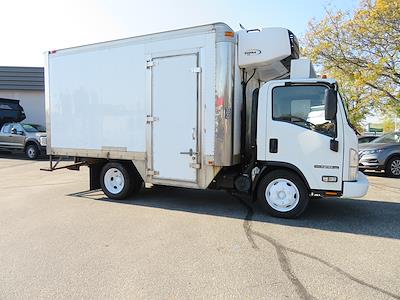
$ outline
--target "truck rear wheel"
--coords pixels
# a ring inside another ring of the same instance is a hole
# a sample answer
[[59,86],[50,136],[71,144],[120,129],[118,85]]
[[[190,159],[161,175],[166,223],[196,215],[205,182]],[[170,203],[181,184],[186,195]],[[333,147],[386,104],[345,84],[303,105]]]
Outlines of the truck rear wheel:
[[142,180],[135,174],[128,165],[122,163],[116,162],[108,162],[102,169],[100,176],[100,184],[103,191],[108,198],[119,200],[124,199],[133,193],[139,191],[142,185]]
[[283,170],[275,170],[265,175],[259,184],[257,190],[257,201],[263,208],[268,213],[273,216],[285,218],[295,218],[301,215],[307,207],[309,201],[309,197],[306,186],[299,176],[291,171]]

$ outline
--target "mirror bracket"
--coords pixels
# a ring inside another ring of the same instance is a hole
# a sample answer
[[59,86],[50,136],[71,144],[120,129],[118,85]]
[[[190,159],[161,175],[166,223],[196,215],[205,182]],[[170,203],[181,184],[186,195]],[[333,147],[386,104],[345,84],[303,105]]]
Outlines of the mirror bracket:
[[335,151],[333,152],[338,152],[339,150],[339,142],[334,138],[330,140],[330,150]]

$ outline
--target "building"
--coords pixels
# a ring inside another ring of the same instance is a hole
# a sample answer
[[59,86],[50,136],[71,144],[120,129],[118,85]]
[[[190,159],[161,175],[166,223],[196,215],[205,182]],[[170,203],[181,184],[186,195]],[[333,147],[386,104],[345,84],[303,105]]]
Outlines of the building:
[[40,67],[12,67],[0,66],[0,98],[20,100],[20,104],[24,109],[26,116],[26,120],[23,122],[38,124],[45,126],[45,105],[44,82],[44,68]]

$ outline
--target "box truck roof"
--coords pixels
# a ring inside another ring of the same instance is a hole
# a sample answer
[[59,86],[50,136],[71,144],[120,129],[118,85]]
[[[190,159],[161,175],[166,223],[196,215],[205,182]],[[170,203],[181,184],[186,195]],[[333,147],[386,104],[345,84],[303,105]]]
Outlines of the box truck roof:
[[235,32],[228,25],[222,22],[218,22],[210,24],[201,25],[185,28],[169,30],[160,32],[141,35],[119,39],[77,46],[59,49],[53,49],[49,51],[45,52],[45,54],[57,54],[76,49],[95,47],[97,48],[100,46],[108,47],[110,44],[115,45],[123,44],[128,43],[130,44],[135,43],[142,43],[149,40],[153,42],[159,40],[165,40],[173,38],[180,37],[189,36],[199,34],[203,34],[206,32],[217,32],[217,42],[219,41],[232,40],[235,36],[235,34],[224,34],[227,32]]

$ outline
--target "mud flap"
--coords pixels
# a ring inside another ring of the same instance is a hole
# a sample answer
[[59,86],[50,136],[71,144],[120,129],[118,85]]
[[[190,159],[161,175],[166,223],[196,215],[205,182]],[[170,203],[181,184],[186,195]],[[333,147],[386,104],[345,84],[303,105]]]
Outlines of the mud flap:
[[100,183],[100,174],[101,170],[104,165],[102,164],[93,164],[89,165],[90,184],[89,190],[96,190],[101,188]]

